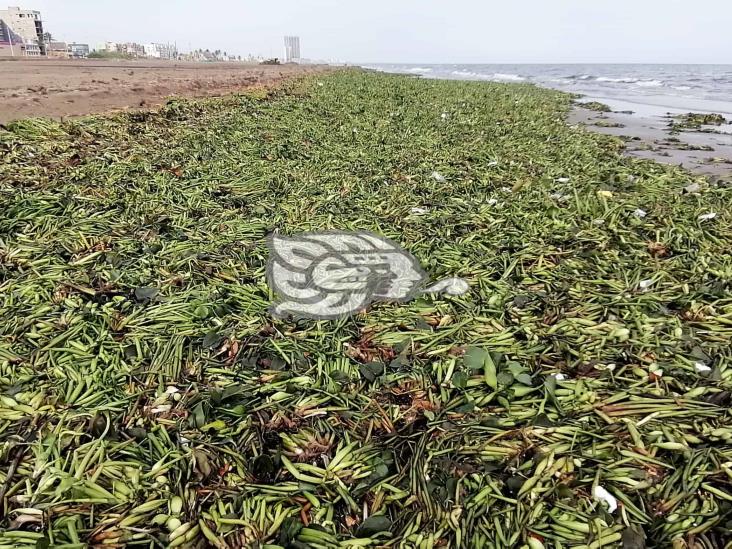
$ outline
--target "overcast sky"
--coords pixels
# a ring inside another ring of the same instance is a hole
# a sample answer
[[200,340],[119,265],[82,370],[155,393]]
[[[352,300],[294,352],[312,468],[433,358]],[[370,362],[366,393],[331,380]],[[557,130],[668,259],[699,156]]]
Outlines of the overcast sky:
[[61,40],[87,42],[93,45],[106,41],[177,42],[180,51],[196,48],[220,49],[238,55],[283,56],[283,34],[300,35],[303,58],[336,59],[353,62],[418,63],[629,62],[732,63],[732,0],[723,0],[263,0],[10,0],[11,5],[19,3],[25,8],[41,10],[46,29]]

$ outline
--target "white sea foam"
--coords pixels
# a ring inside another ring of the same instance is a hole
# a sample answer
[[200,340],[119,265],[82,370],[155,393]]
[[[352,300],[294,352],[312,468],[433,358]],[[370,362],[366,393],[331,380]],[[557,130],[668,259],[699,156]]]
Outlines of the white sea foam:
[[598,82],[624,83],[635,83],[639,80],[635,78],[618,78],[604,77],[602,76],[595,79]]
[[526,79],[521,76],[516,74],[506,73],[494,73],[492,77],[497,80],[514,81],[523,81]]
[[413,73],[425,73],[432,72],[432,68],[418,67],[414,67],[412,68],[406,69],[405,73],[406,72]]
[[635,83],[637,86],[644,87],[660,87],[664,85],[663,82],[656,80],[644,80],[642,81],[638,81]]

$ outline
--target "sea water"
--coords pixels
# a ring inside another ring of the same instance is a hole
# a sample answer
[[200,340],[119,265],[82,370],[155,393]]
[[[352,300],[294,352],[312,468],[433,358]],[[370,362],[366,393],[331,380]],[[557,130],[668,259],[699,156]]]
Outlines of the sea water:
[[592,100],[603,101],[616,110],[632,110],[640,114],[657,115],[667,112],[716,112],[732,118],[732,65],[566,64],[469,64],[372,64],[363,67],[389,72],[412,74],[427,78],[516,82],[523,82],[580,94]]

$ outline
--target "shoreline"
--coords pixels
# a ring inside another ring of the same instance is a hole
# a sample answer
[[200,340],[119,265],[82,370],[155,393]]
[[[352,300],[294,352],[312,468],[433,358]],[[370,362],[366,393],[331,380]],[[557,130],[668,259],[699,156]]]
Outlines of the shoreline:
[[[479,78],[475,72],[457,71],[457,77],[431,73],[433,67],[441,67],[441,65],[424,64],[399,71],[395,68],[380,68],[371,64],[367,70],[430,80],[532,85],[542,89],[580,96],[566,118],[569,125],[581,125],[590,131],[621,138],[626,144],[625,154],[632,157],[649,159],[663,164],[679,166],[695,174],[716,178],[732,177],[732,101],[682,97],[671,95],[640,95],[624,97],[584,93],[504,74],[502,78]],[[674,116],[691,113],[710,114],[722,114],[728,121],[723,128],[709,128],[710,131],[684,131],[671,135],[668,126]],[[583,108],[582,103],[599,102],[610,106],[612,111],[600,113]],[[481,67],[481,64],[465,65],[459,67]],[[644,63],[636,66],[652,66]],[[502,65],[510,68],[518,65]],[[568,64],[557,64],[565,66],[576,66]]]
[[[575,104],[566,121],[572,125],[580,125],[590,131],[621,138],[625,144],[625,154],[632,157],[648,159],[661,163],[681,167],[695,174],[724,179],[732,178],[732,133],[728,133],[732,127],[729,122],[720,128],[708,127],[704,131],[688,130],[671,133],[669,126],[673,115],[690,112],[678,110],[660,116],[656,110],[653,115],[644,115],[624,110],[612,110],[608,112],[599,112],[585,108],[581,105],[596,98],[582,97]],[[632,106],[632,102],[621,102],[605,101],[601,98],[596,100],[612,107],[623,107]]]

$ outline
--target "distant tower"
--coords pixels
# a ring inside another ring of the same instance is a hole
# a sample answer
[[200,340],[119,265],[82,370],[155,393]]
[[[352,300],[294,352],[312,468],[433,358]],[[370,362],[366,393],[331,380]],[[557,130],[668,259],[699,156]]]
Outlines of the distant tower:
[[285,36],[284,40],[285,44],[285,62],[293,62],[298,60],[301,58],[300,49],[300,40],[298,36]]

